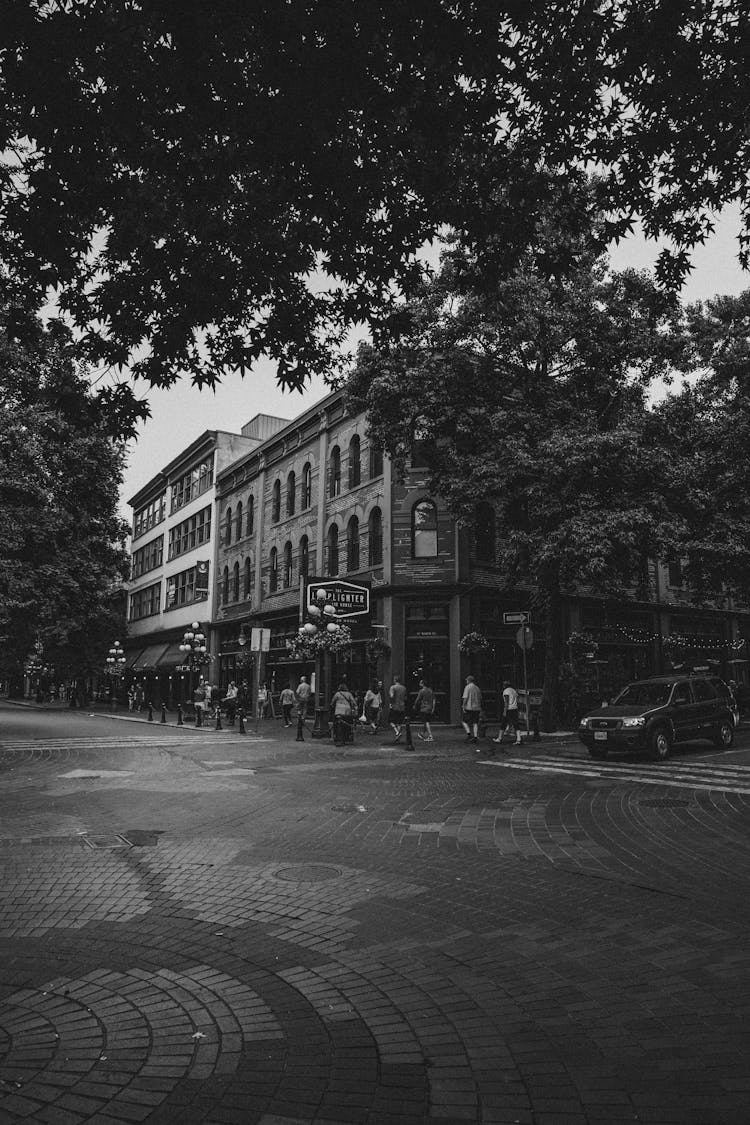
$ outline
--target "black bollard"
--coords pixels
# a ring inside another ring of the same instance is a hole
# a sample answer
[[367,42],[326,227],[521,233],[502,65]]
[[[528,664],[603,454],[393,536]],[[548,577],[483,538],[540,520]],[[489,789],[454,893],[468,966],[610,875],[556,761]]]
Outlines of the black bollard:
[[177,725],[180,726],[184,725],[183,714],[182,709],[179,703],[177,706]]
[[405,743],[405,750],[413,750],[415,749],[412,738],[410,720],[409,716],[407,714],[404,719]]
[[246,734],[246,729],[244,721],[244,709],[240,708],[238,713],[239,719],[239,734]]
[[296,737],[295,741],[305,741],[303,732],[304,730],[304,720],[303,715],[301,710],[298,710],[298,716]]
[[540,741],[541,737],[540,734],[538,714],[534,714],[532,718],[533,740],[536,741]]
[[160,722],[165,725],[167,721],[166,714],[166,707],[164,703],[161,703],[161,713]]
[[196,704],[195,713],[195,724],[196,728],[202,727],[202,707]]
[[219,707],[217,707],[216,714],[216,724],[215,729],[220,732],[223,729],[221,719],[221,711]]
[[147,721],[153,722],[154,718],[153,711],[153,706],[152,702],[148,702],[148,708]]

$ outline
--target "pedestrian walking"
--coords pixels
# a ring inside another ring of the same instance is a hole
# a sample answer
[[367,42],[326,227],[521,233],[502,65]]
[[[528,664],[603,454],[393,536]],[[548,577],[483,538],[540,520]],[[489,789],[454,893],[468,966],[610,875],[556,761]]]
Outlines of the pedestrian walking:
[[394,743],[399,742],[403,729],[408,693],[406,688],[401,682],[398,676],[394,676],[389,695],[390,708],[389,713],[389,722],[395,736]]
[[414,714],[416,719],[422,723],[422,730],[418,732],[418,738],[423,741],[430,742],[434,741],[430,723],[435,707],[435,697],[432,689],[423,679],[419,681],[419,689],[414,704]]
[[234,681],[230,681],[223,701],[226,707],[227,718],[230,724],[234,724],[238,698],[238,689]]
[[301,676],[295,692],[295,697],[297,702],[298,714],[302,717],[303,723],[307,715],[308,705],[312,689],[305,676]]
[[379,725],[382,709],[382,697],[376,681],[373,682],[366,692],[363,703],[365,723],[369,727],[368,734],[375,735]]
[[505,731],[511,731],[515,738],[515,745],[521,744],[521,736],[519,716],[518,693],[509,680],[504,680],[503,685],[503,724],[497,738],[492,740],[496,743],[502,743]]
[[331,708],[333,713],[334,737],[334,744],[340,745],[353,740],[354,719],[357,711],[357,705],[354,697],[343,680],[339,683],[338,688],[331,701]]
[[259,685],[257,700],[257,718],[261,719],[265,717],[268,700],[268,690],[265,681]]
[[462,725],[467,735],[466,741],[477,745],[479,722],[482,709],[482,693],[473,676],[469,675],[466,679],[461,701],[463,714]]
[[295,693],[289,684],[280,692],[280,702],[282,709],[283,720],[285,727],[291,727],[292,723],[292,708],[295,702]]
[[206,682],[204,686],[204,709],[206,717],[213,717],[212,710],[212,704],[214,689],[210,682]]

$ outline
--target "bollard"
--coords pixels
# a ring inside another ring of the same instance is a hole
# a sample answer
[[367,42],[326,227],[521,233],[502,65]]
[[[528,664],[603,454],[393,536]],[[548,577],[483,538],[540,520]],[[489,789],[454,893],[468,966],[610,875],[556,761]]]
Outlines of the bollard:
[[202,727],[202,708],[200,705],[196,705],[195,712],[195,724],[196,728]]
[[238,713],[239,719],[239,734],[246,734],[246,729],[244,721],[244,709],[240,708]]
[[216,714],[216,724],[215,729],[220,732],[223,729],[221,719],[221,711],[219,707],[217,707]]
[[177,725],[180,726],[184,725],[183,714],[181,704],[177,704]]
[[296,741],[305,741],[303,732],[304,728],[304,720],[303,715],[301,710],[298,710],[298,719],[297,726]]
[[534,714],[532,718],[532,722],[533,738],[534,741],[540,741],[541,739],[538,715]]
[[409,716],[405,714],[404,722],[405,740],[405,750],[413,750],[415,749],[412,738],[410,720]]
[[166,714],[166,707],[164,703],[161,703],[161,713],[160,722],[165,725],[167,721]]
[[148,702],[148,710],[147,721],[152,722],[154,718],[153,711],[153,706],[152,702]]

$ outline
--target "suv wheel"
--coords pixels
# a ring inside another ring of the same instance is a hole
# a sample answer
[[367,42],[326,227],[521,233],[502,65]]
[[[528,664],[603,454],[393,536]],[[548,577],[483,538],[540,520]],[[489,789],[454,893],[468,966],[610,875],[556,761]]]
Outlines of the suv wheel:
[[658,726],[652,732],[649,739],[649,744],[650,756],[654,759],[659,761],[667,759],[671,751],[671,739],[669,731],[665,726]]
[[720,721],[714,736],[714,742],[719,749],[730,749],[734,740],[734,723],[730,718],[725,718]]

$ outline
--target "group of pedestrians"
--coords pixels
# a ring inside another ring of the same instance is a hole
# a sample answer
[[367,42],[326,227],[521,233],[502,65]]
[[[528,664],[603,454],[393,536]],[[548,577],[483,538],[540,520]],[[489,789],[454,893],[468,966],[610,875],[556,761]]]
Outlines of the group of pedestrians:
[[[472,742],[478,748],[479,729],[483,707],[482,693],[473,676],[469,674],[466,678],[462,699],[462,725],[467,735],[466,742]],[[504,680],[502,698],[503,710],[498,735],[490,741],[496,744],[503,743],[505,734],[510,734],[516,745],[521,744],[521,735],[519,717],[518,692],[509,680]]]

